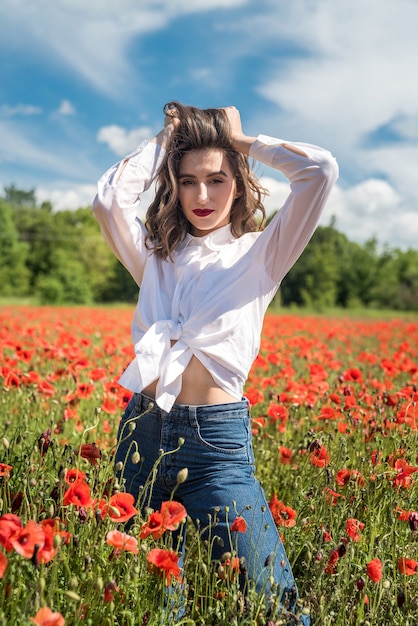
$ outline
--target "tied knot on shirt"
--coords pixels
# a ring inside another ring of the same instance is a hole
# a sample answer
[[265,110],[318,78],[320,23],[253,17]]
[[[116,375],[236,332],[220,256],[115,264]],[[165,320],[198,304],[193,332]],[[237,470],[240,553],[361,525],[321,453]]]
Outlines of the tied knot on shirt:
[[[158,379],[157,390],[157,395],[160,399],[159,405],[164,408],[174,401],[181,389],[182,375],[192,356],[192,352],[189,346],[182,339],[183,324],[178,320],[160,320],[151,325],[139,342],[135,346],[136,356],[141,365],[142,381],[143,388],[149,385]],[[171,342],[175,342],[172,347]]]

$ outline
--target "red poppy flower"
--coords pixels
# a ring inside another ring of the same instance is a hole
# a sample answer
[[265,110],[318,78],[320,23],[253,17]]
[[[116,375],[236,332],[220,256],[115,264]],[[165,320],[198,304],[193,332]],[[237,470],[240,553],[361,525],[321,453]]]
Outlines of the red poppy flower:
[[102,411],[106,413],[107,414],[117,414],[117,413],[119,409],[119,404],[113,399],[108,396],[103,400],[101,407]]
[[10,513],[3,515],[0,519],[0,544],[9,552],[13,551],[13,547],[10,542],[10,538],[19,530],[22,528],[22,523],[19,517],[14,514]]
[[16,552],[17,552],[22,556],[26,558],[32,558],[36,546],[40,549],[42,548],[45,542],[45,534],[43,528],[33,520],[29,520],[26,526],[17,530],[15,534],[10,538],[10,542]]
[[346,532],[349,537],[355,542],[359,542],[361,536],[360,534],[365,527],[364,523],[354,518],[349,518],[346,522]]
[[398,515],[398,519],[402,521],[409,521],[410,517],[416,512],[402,509],[401,507],[397,506],[394,510],[394,512]]
[[119,553],[123,550],[131,552],[134,554],[138,554],[138,543],[136,538],[126,533],[121,532],[118,530],[112,530],[107,533],[106,538],[107,543],[115,548],[117,553]]
[[134,506],[135,500],[133,496],[129,493],[121,492],[110,497],[106,509],[109,516],[114,522],[124,522],[130,519],[139,512]]
[[44,542],[43,546],[39,548],[37,552],[36,557],[38,563],[49,563],[53,559],[56,554],[57,550],[54,546],[54,534],[50,531],[48,527],[42,526],[44,533]]
[[245,519],[240,516],[237,516],[231,526],[231,531],[245,533],[247,529],[247,524]]
[[10,476],[10,471],[12,470],[12,466],[9,465],[4,463],[0,463],[0,477],[9,478]]
[[332,537],[330,533],[326,530],[326,528],[322,526],[321,528],[323,536],[323,541],[326,543],[332,541]]
[[4,553],[0,551],[0,579],[2,579],[6,570],[8,565],[8,561],[7,557]]
[[3,384],[6,388],[19,387],[21,382],[20,379],[19,374],[15,371],[9,371],[4,377]]
[[161,509],[161,514],[163,519],[163,523],[164,527],[168,530],[176,530],[178,526],[182,521],[186,519],[187,513],[185,507],[180,503],[173,500],[162,502]]
[[97,447],[95,443],[89,444],[83,444],[80,446],[79,453],[81,457],[87,460],[93,466],[97,466],[97,459],[101,459],[101,450]]
[[94,391],[95,387],[93,384],[89,383],[78,383],[77,386],[77,396],[80,398],[89,398],[92,394]]
[[289,448],[283,446],[279,446],[279,455],[280,453],[279,462],[282,464],[290,465],[293,461],[294,456],[294,452]]
[[147,560],[151,571],[158,573],[165,578],[166,586],[170,585],[172,576],[178,580],[180,580],[180,575],[181,571],[178,565],[178,556],[174,551],[156,548],[150,551],[147,556]]
[[272,422],[278,422],[278,428],[279,432],[285,432],[286,425],[288,418],[288,411],[287,407],[282,404],[272,402],[269,406],[266,414],[270,417]]
[[163,518],[160,511],[153,511],[150,515],[148,521],[144,523],[141,529],[140,536],[141,539],[146,539],[151,534],[155,540],[159,539],[164,533],[166,529],[163,524]]
[[359,471],[350,469],[342,469],[337,472],[336,477],[336,483],[340,486],[344,486],[351,481],[356,482],[360,486],[364,486],[365,480],[363,476]]
[[113,601],[114,599],[114,592],[118,593],[119,589],[115,581],[111,581],[105,586],[103,598],[104,602],[109,603]]
[[37,390],[42,394],[51,397],[55,395],[56,391],[55,387],[52,384],[45,380],[42,380],[37,383]]
[[249,401],[252,407],[256,404],[264,402],[264,395],[262,391],[258,389],[248,387],[245,391],[245,396]]
[[319,445],[311,451],[310,460],[311,464],[322,468],[328,465],[330,460],[330,456],[325,446]]
[[330,407],[322,407],[320,411],[320,413],[318,417],[319,420],[331,420],[336,419],[339,415],[339,414],[334,408]]
[[60,521],[57,519],[46,519],[41,521],[41,526],[44,531],[45,537],[44,545],[37,551],[37,561],[40,563],[48,563],[53,559],[56,554],[57,550],[55,546],[55,536],[59,535],[63,544],[68,543],[72,534],[60,529]]
[[337,564],[337,563],[340,557],[339,554],[338,549],[336,549],[331,552],[326,568],[325,566],[325,573],[330,574],[335,574],[337,570],[336,568]]
[[77,507],[81,507],[90,508],[94,503],[91,497],[89,485],[84,481],[80,480],[71,484],[68,489],[65,493],[63,499],[63,504],[66,506],[72,504]]
[[344,381],[357,382],[362,382],[363,380],[363,376],[361,371],[357,368],[351,368],[342,373],[342,377]]
[[383,567],[381,562],[377,557],[367,564],[366,568],[366,572],[368,576],[373,582],[378,583],[382,579],[383,575]]
[[400,573],[409,576],[416,574],[418,570],[418,562],[413,559],[402,558],[398,558],[398,569]]
[[65,478],[64,476],[65,482],[69,485],[70,485],[78,481],[84,482],[86,477],[86,475],[84,472],[77,468],[73,468],[71,469],[67,469],[65,472]]
[[65,626],[65,620],[61,613],[57,612],[53,612],[50,608],[46,607],[42,607],[37,613],[35,617],[30,618],[30,621],[39,626]]
[[328,487],[325,487],[323,491],[327,503],[331,504],[331,506],[335,506],[337,503],[338,499],[345,499],[345,496],[335,491]]
[[269,503],[269,507],[274,519],[275,523],[280,526],[289,527],[295,526],[296,522],[297,512],[289,506],[278,500],[276,493],[274,493]]
[[162,503],[160,511],[153,511],[150,515],[148,520],[142,527],[140,535],[141,540],[152,534],[153,538],[156,539],[160,538],[166,530],[176,530],[179,524],[187,517],[187,513],[185,507],[180,503],[176,501],[166,501]]
[[61,526],[63,523],[57,518],[49,518],[41,521],[41,525],[44,530],[46,536],[50,535],[53,539],[57,534],[61,537],[61,542],[65,544],[69,543],[71,537],[71,533],[62,529]]

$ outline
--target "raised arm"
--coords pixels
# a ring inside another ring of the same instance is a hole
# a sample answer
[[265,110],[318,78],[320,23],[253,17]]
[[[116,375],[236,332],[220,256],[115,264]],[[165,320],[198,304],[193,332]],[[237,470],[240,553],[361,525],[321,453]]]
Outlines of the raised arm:
[[304,143],[284,141],[260,134],[250,148],[250,156],[265,164],[281,171],[290,180],[290,192],[285,202],[256,242],[254,249],[257,261],[261,263],[274,284],[278,285],[302,253],[314,233],[327,200],[338,176],[338,166],[335,159],[329,151],[320,147]]
[[166,115],[164,127],[152,140],[142,142],[138,148],[104,173],[98,182],[98,190],[92,206],[93,212],[100,225],[104,238],[115,255],[132,275],[137,284],[141,284],[145,260],[149,252],[144,243],[146,232],[145,226],[138,216],[141,194],[149,188],[157,174],[165,155],[165,151],[177,121]]
[[330,192],[338,176],[338,166],[330,152],[320,147],[304,143],[286,141],[263,135],[249,136],[243,132],[239,111],[234,107],[225,107],[225,111],[229,121],[234,148],[273,168],[281,171],[290,180],[290,193],[285,203],[257,241],[251,252],[254,256],[254,261],[261,264],[274,284],[278,285],[303,251],[310,239],[316,227]]

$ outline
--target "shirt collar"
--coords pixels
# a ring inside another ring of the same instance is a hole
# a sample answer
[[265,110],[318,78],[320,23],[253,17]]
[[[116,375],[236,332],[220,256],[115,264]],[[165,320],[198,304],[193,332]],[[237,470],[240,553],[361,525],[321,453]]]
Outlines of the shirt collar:
[[190,234],[187,234],[184,240],[176,250],[183,250],[184,248],[193,246],[200,247],[204,246],[213,251],[219,250],[224,246],[233,242],[235,238],[232,233],[231,224],[226,225],[213,231],[207,235],[198,237]]

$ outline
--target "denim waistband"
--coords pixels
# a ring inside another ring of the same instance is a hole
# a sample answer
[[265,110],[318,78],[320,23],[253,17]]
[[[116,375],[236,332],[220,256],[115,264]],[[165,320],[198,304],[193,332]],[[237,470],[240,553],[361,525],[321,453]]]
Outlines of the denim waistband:
[[200,417],[223,413],[225,417],[235,415],[243,414],[248,414],[250,406],[249,400],[245,397],[240,401],[229,403],[201,405],[185,405],[175,403],[169,413],[166,412],[159,407],[154,399],[148,397],[140,393],[135,393],[134,395],[137,412],[151,411],[161,415],[161,417],[168,416],[171,418],[180,418],[193,414]]

